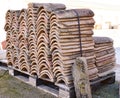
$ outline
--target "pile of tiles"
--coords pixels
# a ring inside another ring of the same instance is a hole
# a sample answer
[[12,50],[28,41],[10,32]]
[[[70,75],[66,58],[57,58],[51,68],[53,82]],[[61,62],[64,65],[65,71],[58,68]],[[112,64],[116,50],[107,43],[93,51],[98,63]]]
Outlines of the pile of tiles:
[[113,40],[111,38],[105,37],[94,37],[95,47],[96,62],[96,64],[98,71],[99,75],[101,73],[103,73],[112,69],[115,65],[115,51],[113,47]]
[[18,59],[18,68],[23,71],[25,71],[29,73],[30,71],[30,62],[28,52],[29,54],[28,45],[28,34],[27,21],[26,23],[27,19],[27,10],[26,9],[22,9],[20,12],[19,21],[19,26],[18,41],[17,40],[19,49],[18,55],[19,53],[18,57],[19,61]]
[[[76,58],[82,56],[82,57],[86,57],[88,66],[89,79],[92,80],[98,78],[98,71],[100,73],[105,71],[113,67],[114,61],[115,61],[114,54],[113,44],[111,40],[107,41],[102,40],[102,42],[97,41],[100,39],[96,40],[92,37],[93,33],[92,29],[94,28],[94,24],[95,22],[93,18],[94,14],[90,9],[76,9],[66,10],[66,8],[64,4],[42,3],[29,3],[27,9],[23,9],[19,11],[8,10],[6,14],[6,23],[4,28],[7,33],[7,38],[6,36],[7,44],[7,53],[8,65],[10,65],[16,68],[29,74],[30,75],[36,76],[41,79],[51,82],[55,83],[55,85],[65,85],[69,87],[73,87],[72,69],[71,69]],[[108,67],[109,64],[109,68]]]
[[7,55],[8,65],[21,70],[31,75],[37,75],[39,79],[40,78],[49,81],[53,82],[55,81],[54,78],[52,64],[52,60],[50,50],[49,34],[50,28],[49,17],[50,19],[50,13],[59,10],[65,10],[66,6],[64,4],[48,3],[29,3],[27,9],[17,10],[8,10],[6,14],[6,23],[4,28],[7,33],[7,38],[6,36],[7,44]]
[[[73,82],[71,68],[74,62],[75,58],[81,56],[86,57],[88,65],[89,75],[90,80],[97,78],[97,73],[98,71],[95,65],[95,61],[94,46],[94,42],[92,37],[93,33],[92,28],[93,30],[94,24],[94,20],[93,18],[94,14],[91,10],[87,9],[74,9],[70,10],[66,10],[53,12],[50,17],[50,46],[51,46],[50,50],[52,54],[53,72],[56,79],[56,84],[59,84],[57,85],[64,83],[68,86],[71,86]],[[79,33],[79,29],[80,27],[80,31]],[[80,21],[77,20],[79,19]]]
[[18,40],[19,26],[19,20],[18,22],[19,19],[20,11],[18,10],[13,11],[15,10],[10,11],[12,10],[8,10],[6,14],[6,19],[5,30],[7,33],[6,40],[7,54],[8,64],[10,65],[14,65],[14,67],[18,68],[18,55],[19,51],[18,44]]
[[12,39],[11,41],[12,35],[11,30],[12,16],[12,11],[8,10],[6,14],[6,18],[5,16],[6,20],[6,23],[4,27],[5,31],[7,32],[6,37],[6,48],[7,52],[6,55],[8,62],[9,65],[13,65],[12,58],[12,46],[11,48],[12,42],[11,43]]
[[51,11],[60,10],[64,10],[66,8],[64,4],[55,4],[47,3],[49,4],[44,3],[40,4],[36,3],[31,3],[29,4],[28,5],[28,29],[29,34],[28,38],[29,44],[29,52],[31,63],[31,75],[37,75],[39,79],[40,78],[51,82],[54,82],[54,78],[52,70],[52,66],[50,49],[49,40],[49,33],[50,29],[49,22],[49,13],[50,15]]

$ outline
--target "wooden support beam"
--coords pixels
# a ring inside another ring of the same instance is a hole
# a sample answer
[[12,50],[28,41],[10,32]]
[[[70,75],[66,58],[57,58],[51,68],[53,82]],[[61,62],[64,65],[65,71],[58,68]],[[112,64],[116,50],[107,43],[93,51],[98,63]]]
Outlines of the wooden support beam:
[[76,94],[76,98],[92,98],[91,92],[89,79],[88,74],[87,63],[85,58],[83,57],[80,57],[76,58],[75,62],[72,68],[72,70],[74,81],[75,90]]

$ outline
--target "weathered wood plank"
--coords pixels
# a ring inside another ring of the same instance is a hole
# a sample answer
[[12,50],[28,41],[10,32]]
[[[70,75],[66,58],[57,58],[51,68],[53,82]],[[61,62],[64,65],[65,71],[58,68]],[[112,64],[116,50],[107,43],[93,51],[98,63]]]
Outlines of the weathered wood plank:
[[74,83],[76,95],[77,98],[92,98],[91,92],[89,79],[88,74],[87,63],[85,58],[83,57],[79,57],[77,58],[76,59],[74,65],[72,68],[73,68],[72,73],[73,73]]

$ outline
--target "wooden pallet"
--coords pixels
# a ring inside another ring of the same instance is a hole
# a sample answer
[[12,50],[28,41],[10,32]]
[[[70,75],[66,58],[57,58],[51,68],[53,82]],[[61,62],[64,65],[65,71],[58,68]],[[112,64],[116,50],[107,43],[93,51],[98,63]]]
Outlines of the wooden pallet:
[[64,85],[57,86],[53,83],[40,79],[37,78],[39,77],[29,75],[28,73],[21,71],[18,69],[16,69],[10,66],[9,69],[9,74],[22,81],[35,87],[41,90],[51,94],[59,98],[75,98],[75,93],[74,88],[70,88]]
[[4,70],[8,70],[7,63],[6,62],[2,62],[0,59],[0,69]]
[[95,89],[99,88],[99,86],[102,86],[104,84],[110,84],[115,82],[115,72],[113,71],[108,74],[102,76],[92,81],[90,81],[90,83],[92,91],[97,90]]
[[[9,74],[24,82],[33,86],[41,90],[51,94],[57,97],[62,98],[75,98],[75,92],[74,88],[69,88],[64,85],[57,86],[53,83],[40,79],[37,78],[39,77],[29,75],[28,73],[21,71],[18,69],[12,68],[14,67],[9,67]],[[96,84],[97,85],[101,83],[108,83],[112,82],[111,83],[115,82],[115,72],[112,72],[108,74],[100,77],[92,81],[90,81],[91,88],[93,91],[96,86],[97,88]]]

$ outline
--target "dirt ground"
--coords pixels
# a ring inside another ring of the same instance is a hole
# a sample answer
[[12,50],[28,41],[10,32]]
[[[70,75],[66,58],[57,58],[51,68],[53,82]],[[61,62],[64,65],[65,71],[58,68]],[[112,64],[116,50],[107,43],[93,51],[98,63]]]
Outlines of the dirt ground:
[[[27,84],[9,75],[7,71],[6,73],[4,72],[6,71],[0,70],[0,98],[57,98],[49,94],[39,90],[38,89]],[[119,98],[118,93],[119,89],[118,87],[118,83],[116,82],[117,83],[102,85],[103,86],[98,86],[96,90],[92,91],[93,96],[92,94],[93,98]]]

